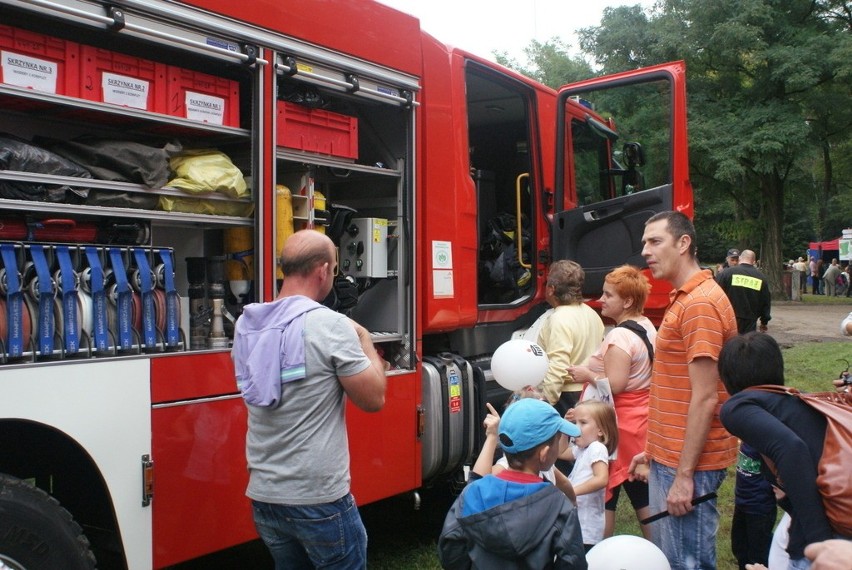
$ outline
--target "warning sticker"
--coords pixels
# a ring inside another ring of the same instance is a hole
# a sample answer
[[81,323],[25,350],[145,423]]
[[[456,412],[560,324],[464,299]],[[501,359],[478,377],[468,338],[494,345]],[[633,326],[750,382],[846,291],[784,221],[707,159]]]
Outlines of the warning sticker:
[[461,389],[459,377],[455,370],[450,369],[448,372],[448,383],[449,409],[450,413],[459,413],[461,410]]

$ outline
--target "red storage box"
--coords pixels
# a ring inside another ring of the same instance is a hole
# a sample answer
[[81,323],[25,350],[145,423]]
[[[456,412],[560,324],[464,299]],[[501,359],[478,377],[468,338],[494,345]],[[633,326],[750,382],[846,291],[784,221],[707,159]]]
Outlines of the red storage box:
[[154,112],[162,112],[165,105],[166,69],[168,65],[100,48],[84,45],[80,49],[81,77],[80,97],[88,100],[109,103]]
[[0,50],[2,57],[0,64],[0,83],[61,95],[75,97],[79,96],[79,45],[73,42],[0,24]]
[[239,113],[239,85],[237,81],[169,65],[168,76],[167,114],[213,124],[236,127],[240,126]]
[[311,109],[285,101],[277,101],[277,145],[285,147],[354,159],[358,159],[358,118],[318,109]]

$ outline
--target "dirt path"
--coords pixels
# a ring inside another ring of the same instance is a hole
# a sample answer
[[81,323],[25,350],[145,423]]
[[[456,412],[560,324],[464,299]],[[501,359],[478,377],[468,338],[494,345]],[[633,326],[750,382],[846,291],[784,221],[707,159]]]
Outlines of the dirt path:
[[778,342],[783,347],[788,347],[804,342],[822,342],[847,340],[852,343],[852,337],[845,337],[840,334],[840,323],[852,310],[852,297],[847,304],[813,304],[798,302],[773,302],[768,331]]

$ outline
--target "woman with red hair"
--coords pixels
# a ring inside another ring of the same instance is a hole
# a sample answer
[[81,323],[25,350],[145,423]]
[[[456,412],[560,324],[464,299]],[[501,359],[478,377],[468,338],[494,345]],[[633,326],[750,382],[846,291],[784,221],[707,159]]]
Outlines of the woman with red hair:
[[[597,351],[590,356],[585,366],[573,366],[568,369],[576,382],[592,382],[606,379],[611,387],[618,423],[619,441],[616,459],[611,461],[609,483],[607,487],[606,516],[604,538],[613,535],[616,508],[621,488],[625,490],[640,521],[649,516],[648,484],[640,481],[628,481],[628,467],[633,456],[644,451],[647,431],[649,392],[656,330],[650,320],[642,314],[651,286],[647,278],[637,267],[625,265],[612,270],[606,277],[600,302],[602,315],[615,321],[616,326],[608,332]],[[650,527],[641,524],[644,537],[650,540]]]

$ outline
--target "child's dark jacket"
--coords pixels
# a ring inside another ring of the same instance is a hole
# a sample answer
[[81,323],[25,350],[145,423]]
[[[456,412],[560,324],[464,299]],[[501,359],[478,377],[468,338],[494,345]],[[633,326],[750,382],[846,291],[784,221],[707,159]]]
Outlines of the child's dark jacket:
[[523,483],[505,479],[499,476],[488,475],[468,485],[452,506],[446,518],[438,544],[439,556],[443,569],[558,569],[587,570],[587,565],[576,509],[560,490],[548,482],[534,483]]

